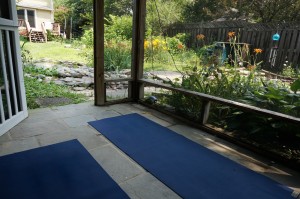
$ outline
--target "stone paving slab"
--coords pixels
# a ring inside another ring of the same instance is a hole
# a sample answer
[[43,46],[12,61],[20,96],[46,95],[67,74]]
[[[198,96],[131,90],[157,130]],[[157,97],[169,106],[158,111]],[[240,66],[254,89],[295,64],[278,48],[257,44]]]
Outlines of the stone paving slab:
[[91,155],[95,158],[98,162],[108,173],[116,182],[121,183],[126,181],[127,180],[135,177],[143,172],[144,172],[142,168],[132,161],[118,150],[114,147],[111,145],[106,145],[106,146],[95,148],[92,150],[90,150]]
[[[22,139],[14,140],[6,142],[0,144],[0,156],[11,154],[18,152],[19,152],[31,149],[40,147],[40,146],[36,138],[34,137],[29,137],[31,138],[26,138]],[[0,197],[1,199],[1,195]]]
[[28,137],[40,135],[46,133],[52,133],[58,131],[62,131],[69,127],[62,121],[60,120],[51,120],[49,121],[42,121],[34,123],[29,123],[23,122],[18,125],[10,130],[11,137],[15,139]]
[[93,116],[85,114],[86,115],[80,115],[76,116],[63,119],[63,120],[68,126],[73,128],[74,127],[87,126],[89,121],[92,121],[96,119]]
[[174,192],[161,182],[150,174],[146,172],[145,172],[127,181],[124,183],[119,185],[124,189],[122,190],[126,191],[131,198],[152,199],[158,199],[162,198],[169,199],[178,199],[182,198],[180,197]]

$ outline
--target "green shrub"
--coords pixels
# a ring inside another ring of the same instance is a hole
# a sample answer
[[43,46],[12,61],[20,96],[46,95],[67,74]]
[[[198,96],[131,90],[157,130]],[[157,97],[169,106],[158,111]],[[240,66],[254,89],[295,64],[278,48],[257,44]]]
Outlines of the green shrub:
[[24,66],[31,64],[32,64],[33,59],[31,54],[29,50],[25,49],[25,46],[28,41],[28,40],[23,37],[20,37],[20,40],[24,43],[21,46],[21,57],[23,65]]
[[87,48],[93,48],[94,46],[94,33],[92,28],[88,30],[85,30],[82,37],[81,38],[81,42],[85,45],[86,45]]
[[57,78],[58,74],[58,73],[56,69],[52,69],[48,68],[46,69],[40,68],[36,68],[38,67],[28,65],[24,67],[24,72],[35,76],[36,75],[40,75],[40,74],[48,76],[56,76]]
[[132,16],[126,15],[119,16],[109,15],[109,17],[107,20],[106,18],[107,24],[105,24],[105,40],[109,41],[110,40],[116,40],[117,38],[120,40],[130,40],[132,37],[132,20],[133,22]]
[[105,43],[104,58],[104,66],[106,71],[118,71],[123,69],[127,69],[131,67],[131,42],[126,41],[120,42],[119,42],[115,40],[111,40],[111,41]]

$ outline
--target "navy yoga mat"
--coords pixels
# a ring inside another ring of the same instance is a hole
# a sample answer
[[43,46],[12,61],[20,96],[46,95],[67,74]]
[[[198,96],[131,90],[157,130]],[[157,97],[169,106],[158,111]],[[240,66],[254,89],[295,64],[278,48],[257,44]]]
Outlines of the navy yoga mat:
[[105,136],[124,152],[144,168],[179,195],[184,198],[211,199],[283,199],[292,198],[292,190],[279,184],[272,180],[232,161],[190,140],[137,114],[126,115],[110,118],[88,123]]
[[81,144],[76,140],[72,140],[65,142],[17,153],[0,157],[0,198],[3,199],[117,199],[129,198],[123,191],[101,167]]

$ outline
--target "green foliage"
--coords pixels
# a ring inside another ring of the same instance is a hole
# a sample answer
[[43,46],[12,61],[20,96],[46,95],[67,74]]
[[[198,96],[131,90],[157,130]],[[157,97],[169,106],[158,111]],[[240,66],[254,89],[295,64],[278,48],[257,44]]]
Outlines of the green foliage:
[[233,136],[237,139],[242,140],[242,141],[275,153],[288,159],[296,160],[296,161],[300,159],[300,153],[299,142],[300,130],[297,126],[297,124],[289,123],[284,121],[269,117],[263,116],[253,113],[241,111],[237,109],[233,108],[227,108],[227,114],[222,116],[220,115],[216,116],[217,110],[221,110],[222,106],[218,106],[214,108],[213,116],[214,124],[226,129],[228,131],[232,132],[231,136]]
[[131,15],[132,11],[132,0],[106,0],[104,1],[105,5],[105,17],[109,17],[111,15],[118,16]]
[[123,40],[130,40],[132,37],[132,16],[128,15],[119,16],[109,15],[109,16],[106,20],[107,23],[105,25],[105,39],[108,40],[116,39]]
[[94,46],[94,33],[92,28],[88,30],[85,30],[83,36],[81,38],[81,42],[85,45],[86,45],[87,48],[93,48]]
[[293,21],[299,21],[300,17],[299,10],[300,12],[300,1],[298,0],[271,0],[265,1],[257,0],[253,0],[251,4],[245,1],[243,4],[243,8],[246,12],[249,11],[253,13],[253,17],[256,21],[266,23],[272,22]]
[[29,41],[23,37],[20,37],[20,41],[24,42],[23,43],[21,46],[21,57],[23,65],[24,66],[28,65],[32,63],[33,59],[31,52],[27,49],[25,49],[25,44]]
[[119,42],[115,40],[111,40],[111,41],[105,43],[104,60],[104,66],[106,71],[118,71],[123,69],[127,69],[131,67],[131,47],[130,42],[122,41],[124,42]]
[[[269,83],[264,83],[265,87],[261,87],[256,91],[252,92],[248,92],[245,96],[245,100],[242,100],[242,101],[255,106],[279,112],[298,117],[300,117],[300,94],[292,93],[291,93],[289,89],[283,85],[279,84],[281,83],[277,83],[267,82]],[[293,85],[297,85],[297,82],[296,84]],[[293,86],[292,84],[291,89]]]
[[288,77],[297,78],[300,73],[298,70],[289,65],[289,66],[284,67],[282,73],[282,75]]
[[56,38],[52,33],[50,30],[46,30],[47,32],[47,41],[54,41]]
[[147,11],[146,22],[147,36],[152,35],[150,34],[157,36],[163,33],[166,28],[172,24],[183,21],[182,20],[182,11],[184,7],[189,1],[190,0],[149,0],[151,1],[147,1]]
[[49,68],[45,69],[41,68],[38,68],[34,66],[28,65],[30,66],[25,66],[24,68],[24,72],[30,74],[34,76],[40,75],[40,74],[48,76],[57,77],[58,75],[58,73],[56,69]]
[[220,2],[219,0],[197,0],[192,3],[188,5],[184,8],[183,15],[185,21],[194,22],[206,21],[210,21],[217,18],[222,14],[223,14],[221,10],[225,9],[224,8]]
[[66,45],[71,46],[71,44],[64,41],[65,42],[49,41],[51,42],[43,43],[35,43],[33,42],[29,43],[29,42],[25,44],[24,49],[30,51],[30,55],[32,56],[32,60],[38,60],[44,58],[46,58],[55,61],[72,61],[82,63],[86,63],[84,56],[81,56],[81,53],[85,50],[79,49],[77,49],[69,47],[67,49]]
[[40,82],[36,79],[30,78],[25,77],[25,82],[26,94],[27,104],[28,108],[32,109],[39,108],[39,106],[36,102],[37,97],[38,98],[49,97],[62,97],[67,98],[72,100],[72,103],[78,103],[86,101],[86,97],[83,95],[70,92],[67,87],[63,86],[60,86],[53,83],[48,84],[46,83]]
[[299,89],[300,91],[300,78],[298,78],[298,79],[294,81],[291,85],[291,90],[296,94]]

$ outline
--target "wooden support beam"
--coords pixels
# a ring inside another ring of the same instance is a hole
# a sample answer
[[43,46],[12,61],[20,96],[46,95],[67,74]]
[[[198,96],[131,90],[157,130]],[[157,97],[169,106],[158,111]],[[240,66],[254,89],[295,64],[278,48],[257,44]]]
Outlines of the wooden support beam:
[[94,81],[95,105],[100,106],[100,105],[104,105],[106,100],[106,92],[104,76],[104,0],[94,0]]
[[145,28],[146,6],[146,0],[134,0],[133,11],[133,28],[132,51],[132,61],[131,74],[133,81],[129,83],[129,96],[133,101],[138,102],[139,100],[140,99],[144,97],[144,90],[143,83],[139,82],[139,80],[143,78],[143,74],[144,52],[144,42]]
[[202,102],[201,117],[201,121],[202,125],[205,125],[207,123],[209,115],[211,102],[207,100],[203,100]]

